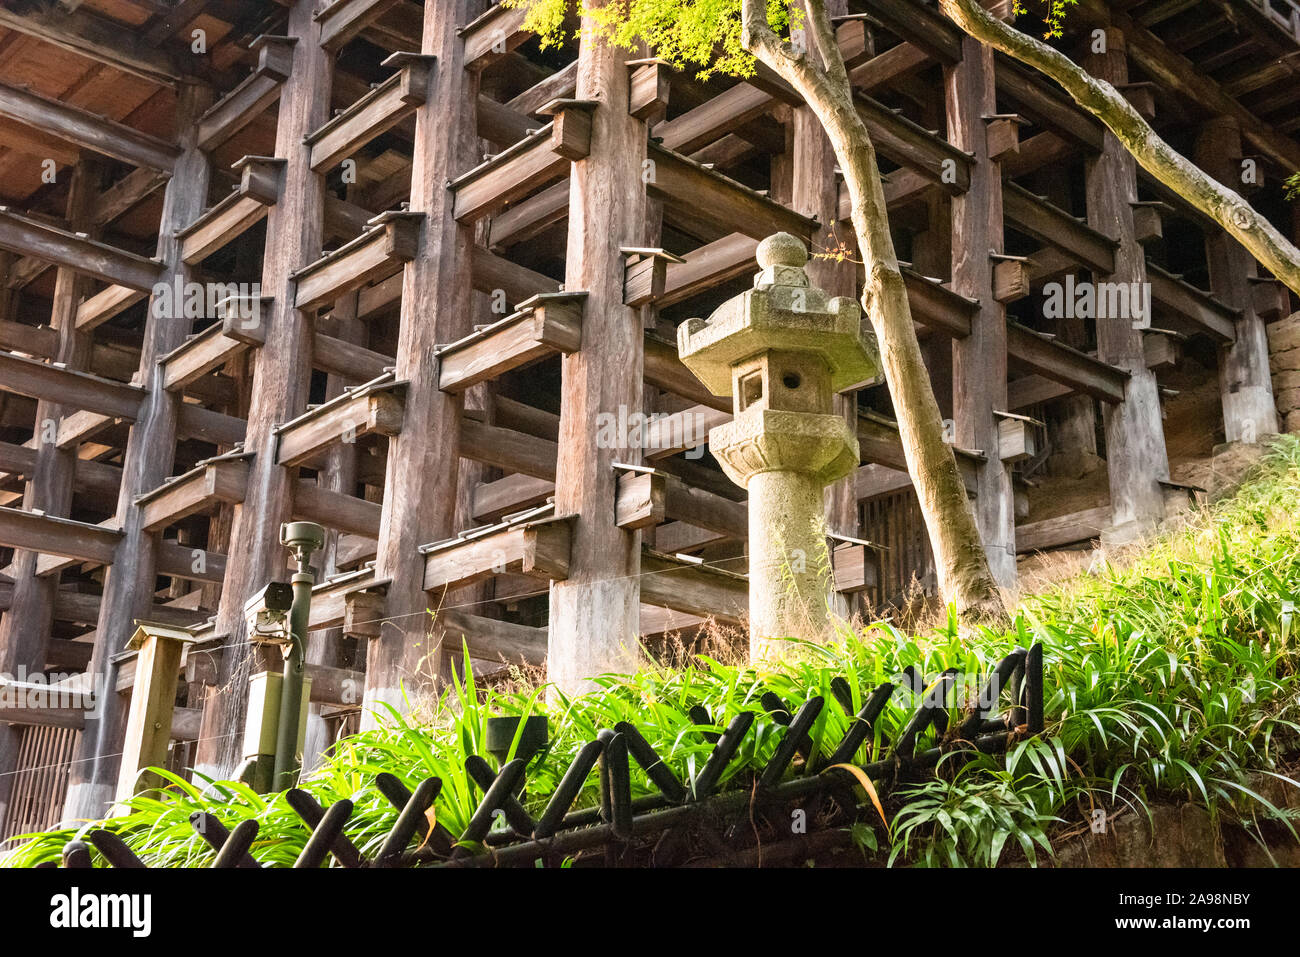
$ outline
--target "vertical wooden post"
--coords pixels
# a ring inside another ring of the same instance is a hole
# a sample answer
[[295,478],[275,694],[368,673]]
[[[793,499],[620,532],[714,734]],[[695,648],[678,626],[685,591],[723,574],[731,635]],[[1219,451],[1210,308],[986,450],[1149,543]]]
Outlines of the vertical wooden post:
[[647,179],[654,177],[654,169],[645,165],[647,134],[644,123],[627,113],[629,78],[625,53],[588,33],[592,23],[584,17],[578,62],[576,97],[599,101],[593,113],[590,155],[571,166],[565,289],[587,292],[581,350],[562,358],[562,394],[555,502],[557,514],[575,514],[568,580],[550,585],[548,677],[565,694],[589,687],[588,679],[603,672],[630,670],[638,658],[640,534],[615,525],[615,461],[640,462],[639,448],[602,448],[597,439],[599,414],[638,413],[643,407],[643,333],[640,312],[623,304],[624,257],[619,247],[643,245]]
[[[302,140],[329,118],[333,57],[319,45],[319,29],[312,16],[317,4],[312,0],[295,0],[289,11],[286,33],[297,40],[292,69],[280,95],[275,154],[286,160],[281,198],[268,212],[260,293],[274,301],[262,317],[267,326],[266,341],[254,360],[252,393],[244,447],[252,453],[244,502],[234,509],[227,566],[217,618],[217,633],[225,636],[228,647],[222,657],[217,684],[223,687],[246,666],[252,651],[246,646],[243,604],[250,595],[285,568],[287,553],[278,541],[280,525],[291,517],[293,485],[298,471],[276,465],[274,427],[306,410],[310,382],[313,317],[296,308],[293,272],[319,258],[322,246],[324,197],[323,177],[310,168],[310,152]],[[236,730],[243,726],[244,696],[234,694],[221,697],[222,710],[206,714],[197,754],[197,768],[213,777],[231,773],[239,759],[240,742]]]
[[998,425],[993,411],[1006,408],[1006,307],[993,296],[993,254],[1003,252],[1003,218],[1000,164],[989,158],[985,117],[996,113],[993,51],[969,37],[963,37],[963,61],[944,70],[949,142],[974,155],[968,192],[952,198],[952,290],[980,302],[969,336],[953,342],[954,440],[959,446],[982,451],[987,458],[978,471],[975,504],[976,519],[994,579],[1003,587],[1011,587],[1016,579],[1014,507],[1010,473],[999,457]]
[[381,636],[369,640],[362,726],[372,725],[375,706],[382,702],[401,707],[403,688],[441,674],[440,631],[435,629],[426,611],[444,599],[424,593],[421,545],[453,535],[459,470],[459,427],[463,397],[439,391],[435,347],[468,334],[473,315],[470,258],[475,229],[457,223],[447,181],[476,165],[480,158],[474,124],[478,77],[464,68],[464,43],[456,32],[478,11],[477,0],[428,0],[424,10],[422,53],[437,57],[436,78],[427,101],[417,110],[410,207],[425,214],[416,255],[404,268],[400,325],[395,361],[397,378],[409,381],[402,431],[390,440],[376,569],[379,577],[391,579]]
[[[1254,443],[1280,430],[1272,388],[1265,323],[1255,312],[1250,280],[1258,275],[1257,263],[1247,250],[1224,231],[1217,230],[1205,239],[1211,289],[1221,302],[1240,311],[1234,342],[1219,352],[1219,377],[1226,442]],[[1216,117],[1204,124],[1195,146],[1196,162],[1208,173],[1230,188],[1242,190],[1242,146],[1239,123],[1233,117]]]
[[[1133,316],[1109,316],[1096,319],[1098,358],[1130,373],[1123,403],[1107,404],[1103,409],[1111,503],[1111,527],[1104,536],[1108,541],[1130,541],[1164,516],[1163,494],[1159,482],[1169,477],[1158,388],[1154,373],[1147,369],[1143,346],[1143,332]],[[1145,251],[1136,238],[1131,204],[1137,200],[1136,164],[1126,149],[1106,129],[1101,151],[1086,164],[1087,213],[1089,225],[1120,243],[1115,253],[1115,271],[1109,275],[1094,275],[1094,282],[1129,284],[1130,289],[1146,290]],[[1119,31],[1107,28],[1104,53],[1089,53],[1084,62],[1087,70],[1116,86],[1128,82],[1128,67],[1124,37]]]
[[[164,782],[155,775],[141,775],[146,768],[163,766],[166,762],[180,666],[185,645],[194,641],[190,631],[142,621],[130,640],[129,647],[136,649],[134,681],[131,693],[115,800],[120,802],[135,794],[161,786]],[[101,695],[116,695],[111,687],[99,690]]]
[[[143,531],[141,510],[134,505],[136,497],[161,485],[171,471],[175,454],[178,397],[162,388],[162,371],[156,360],[184,342],[193,321],[158,307],[156,299],[148,307],[140,364],[140,378],[148,393],[137,420],[131,427],[125,452],[116,515],[124,534],[113,564],[107,568],[98,620],[95,648],[88,669],[106,690],[114,687],[116,669],[111,660],[131,637],[134,619],[145,617],[151,605],[156,565],[156,547],[161,534]],[[191,271],[181,260],[175,234],[201,214],[208,192],[210,165],[207,156],[196,146],[196,121],[212,100],[210,90],[189,84],[181,89],[176,112],[180,151],[164,196],[157,253],[166,268],[159,282],[171,288],[190,279]],[[87,720],[79,738],[64,810],[65,820],[92,818],[103,813],[114,797],[126,715],[116,694],[102,693],[97,717]]]
[[[33,671],[44,668],[60,575],[36,576],[37,553],[16,549],[13,560],[15,584],[11,606],[0,619],[0,673],[14,674],[20,666]],[[62,415],[79,411],[50,401],[38,401],[33,436],[37,450],[35,467],[24,489],[23,507],[28,510],[39,509],[51,516],[68,517],[71,513],[77,449],[59,449],[52,439]],[[56,360],[73,369],[86,370],[91,348],[90,336],[75,329],[76,310],[90,283],[71,269],[59,268],[56,275],[51,324],[58,334]],[[98,167],[84,158],[66,174],[71,176],[66,210],[70,229],[93,234],[92,209],[100,188]],[[0,727],[0,821],[4,818],[16,764],[20,729],[14,726]]]

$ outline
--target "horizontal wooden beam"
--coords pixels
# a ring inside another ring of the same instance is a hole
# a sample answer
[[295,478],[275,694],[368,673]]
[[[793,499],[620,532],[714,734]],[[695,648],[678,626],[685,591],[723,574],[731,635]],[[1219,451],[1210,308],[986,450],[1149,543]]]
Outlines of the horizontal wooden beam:
[[304,139],[309,148],[311,168],[317,172],[325,172],[353,154],[357,150],[410,115],[427,100],[435,58],[413,53],[396,53],[385,60],[383,65],[396,68],[396,73]]
[[137,303],[148,297],[149,292],[120,285],[111,285],[102,291],[83,300],[78,307],[75,322],[78,331],[85,331],[93,329],[106,322]]
[[180,544],[174,540],[164,539],[159,546],[157,554],[157,571],[159,575],[190,581],[196,581],[208,584],[221,584],[224,580],[227,558],[224,554],[193,546]]
[[503,295],[506,305],[512,309],[519,308],[522,303],[540,294],[556,293],[562,284],[551,278],[494,253],[481,245],[475,244],[471,251],[471,264],[472,282],[475,289],[485,293],[497,300]]
[[1220,342],[1231,342],[1235,340],[1238,311],[1223,305],[1212,294],[1190,285],[1152,263],[1148,263],[1147,276],[1154,302],[1171,310],[1198,331],[1204,332]]
[[0,8],[0,27],[38,39],[92,60],[163,85],[174,86],[186,75],[167,49],[148,43],[142,32],[118,25],[105,18],[64,6],[57,8],[40,8],[22,11]]
[[466,338],[439,349],[439,388],[447,392],[461,392],[478,383],[496,378],[507,371],[523,367],[548,356],[576,351],[581,345],[583,307],[586,299],[586,292],[537,295],[524,302],[515,313],[481,329]]
[[1127,372],[1013,322],[1007,322],[1007,354],[1041,375],[1066,385],[1077,391],[1113,404],[1123,401],[1129,376]]
[[454,215],[458,222],[472,222],[498,212],[550,182],[568,174],[571,162],[586,156],[590,143],[590,115],[587,110],[574,108],[561,112],[554,120],[504,151],[452,181],[449,187],[455,195]]
[[532,34],[522,29],[527,9],[522,7],[509,8],[497,3],[474,20],[457,30],[464,43],[464,64],[466,69],[480,70],[524,43]]
[[760,240],[776,232],[789,232],[809,243],[816,227],[816,222],[793,211],[744,185],[681,155],[652,142],[648,150],[648,191],[664,202],[666,215],[677,209],[692,218],[704,218],[717,227],[729,233],[740,233]]
[[320,27],[320,45],[329,51],[336,52],[358,35],[399,2],[399,0],[333,0],[313,15]]
[[394,359],[386,355],[316,331],[313,336],[312,367],[336,376],[349,383],[361,384],[377,378],[394,365]]
[[500,426],[490,425],[466,416],[461,420],[460,453],[464,457],[503,469],[554,482],[558,447],[557,442]]
[[319,309],[347,293],[389,276],[398,271],[415,256],[418,237],[424,213],[390,212],[377,217],[368,231],[349,243],[295,273],[296,289],[295,307],[302,310]]
[[1119,244],[1069,214],[1014,183],[1005,183],[1003,187],[1004,214],[1009,225],[1035,239],[1061,250],[1073,258],[1084,267],[1104,275],[1115,272],[1115,250]]
[[664,289],[655,302],[661,309],[710,290],[724,282],[756,271],[756,251],[759,240],[742,232],[735,232],[698,248],[681,256],[682,262],[670,262],[666,265]]
[[472,515],[475,521],[488,522],[497,522],[505,515],[540,505],[555,493],[554,479],[515,473],[493,481],[478,484],[473,493]]
[[232,446],[243,442],[246,434],[247,425],[244,419],[205,408],[199,405],[184,401],[178,407],[177,430],[179,435],[208,442],[220,446]]
[[249,48],[256,50],[258,58],[252,73],[204,113],[198,120],[197,146],[206,151],[213,151],[255,120],[280,98],[283,84],[291,72],[296,38],[264,35],[255,39]]
[[643,603],[716,620],[727,625],[740,625],[748,615],[749,603],[748,579],[744,576],[643,548],[641,558],[640,599]]
[[82,561],[108,565],[114,561],[117,545],[122,536],[119,530],[7,507],[0,507],[0,545]]
[[222,504],[242,503],[245,497],[248,475],[248,463],[242,458],[229,457],[201,464],[185,474],[169,480],[158,488],[136,498],[135,505],[141,510],[143,527],[147,531],[157,531],[175,524],[189,516],[197,514],[210,514]]
[[0,390],[33,398],[134,421],[145,393],[140,387],[71,370],[8,352],[0,351]]
[[945,140],[868,96],[858,93],[855,97],[855,105],[880,153],[896,163],[925,174],[946,191],[954,195],[966,192],[970,184],[970,168],[974,160],[971,155],[953,146]]
[[250,311],[247,318],[240,314],[240,309],[229,309],[224,317],[159,360],[163,367],[163,386],[166,391],[183,391],[194,382],[248,350],[264,344],[266,336],[266,325],[262,318],[268,313],[266,299],[256,304],[256,312]]
[[170,171],[180,151],[175,146],[123,124],[35,93],[29,90],[0,83],[0,116],[41,130],[91,151],[120,160],[134,166]]
[[1082,542],[1099,537],[1103,530],[1111,525],[1111,510],[1108,504],[1048,519],[1017,525],[1015,533],[1017,553],[1046,550]]
[[282,185],[284,161],[273,157],[245,157],[234,165],[240,173],[240,182],[233,192],[176,234],[181,244],[181,260],[193,266],[235,240],[267,215],[269,208],[278,202]]
[[295,520],[303,520],[316,522],[326,528],[343,533],[378,539],[382,508],[381,504],[322,487],[314,480],[300,479],[296,487],[293,508]]
[[440,608],[434,618],[433,626],[442,628],[444,635],[444,648],[458,654],[462,643],[467,646],[472,657],[488,661],[505,660],[511,663],[539,666],[545,663],[547,655],[547,629],[522,625],[472,614],[457,608]]
[[396,435],[400,432],[404,411],[404,384],[389,381],[370,384],[344,393],[338,397],[290,421],[276,427],[277,445],[276,463],[285,466],[302,466],[329,446],[339,442],[352,442],[366,434]]
[[0,247],[25,256],[31,256],[111,284],[125,286],[148,293],[162,277],[162,265],[159,261],[138,256],[74,233],[17,214],[0,205]]
[[520,574],[551,580],[565,580],[568,574],[571,537],[571,520],[567,517],[553,517],[537,521],[502,527],[485,533],[476,533],[473,537],[423,547],[425,562],[424,590],[455,588],[502,574]]

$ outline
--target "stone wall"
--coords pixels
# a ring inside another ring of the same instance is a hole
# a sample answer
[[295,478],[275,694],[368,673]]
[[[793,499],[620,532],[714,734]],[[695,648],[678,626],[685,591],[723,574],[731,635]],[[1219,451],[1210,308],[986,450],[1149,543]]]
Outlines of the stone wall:
[[1288,432],[1300,432],[1300,311],[1287,318],[1271,324],[1267,327],[1270,356],[1270,368],[1273,379],[1273,389],[1279,415],[1283,421],[1283,429]]

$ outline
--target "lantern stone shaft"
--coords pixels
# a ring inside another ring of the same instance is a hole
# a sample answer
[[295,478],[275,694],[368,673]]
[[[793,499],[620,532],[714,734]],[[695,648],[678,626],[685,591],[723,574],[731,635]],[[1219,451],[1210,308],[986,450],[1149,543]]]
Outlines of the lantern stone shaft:
[[880,364],[874,338],[863,332],[859,304],[845,297],[828,298],[824,291],[810,284],[804,268],[809,255],[800,239],[780,232],[761,242],[756,253],[760,269],[753,288],[721,305],[707,320],[688,319],[677,329],[680,359],[714,395],[733,397],[733,420],[710,431],[709,447],[730,479],[748,491],[750,658],[778,656],[783,638],[824,640],[829,630],[832,577],[823,513],[823,488],[857,468],[860,453],[854,429],[831,409],[835,393],[878,379]]

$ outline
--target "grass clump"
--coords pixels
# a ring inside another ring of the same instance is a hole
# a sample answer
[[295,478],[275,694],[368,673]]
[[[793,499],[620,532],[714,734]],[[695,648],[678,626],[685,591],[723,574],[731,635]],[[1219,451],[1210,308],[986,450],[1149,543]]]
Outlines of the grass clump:
[[[794,710],[816,694],[827,702],[810,733],[816,751],[829,756],[872,687],[897,678],[910,666],[931,677],[952,667],[967,675],[984,674],[1015,645],[1044,644],[1046,733],[1016,742],[1004,754],[941,762],[936,778],[898,787],[886,799],[887,826],[864,819],[851,829],[858,844],[892,865],[987,866],[1018,860],[1041,864],[1064,841],[1087,830],[1098,809],[1108,817],[1163,801],[1189,801],[1242,826],[1264,844],[1264,831],[1297,838],[1285,798],[1298,785],[1289,770],[1300,756],[1300,699],[1295,616],[1300,594],[1300,439],[1284,435],[1234,496],[1198,512],[1124,561],[1097,561],[1089,572],[1022,600],[1009,630],[960,630],[952,618],[922,635],[907,634],[885,621],[841,635],[831,645],[798,644],[798,654],[785,663],[753,667],[699,655],[685,666],[651,666],[633,675],[601,677],[597,691],[544,704],[541,689],[479,687],[470,676],[451,685],[424,720],[392,713],[384,727],[345,738],[303,785],[323,806],[348,797],[356,806],[345,833],[367,856],[376,852],[397,814],[372,783],[385,770],[413,787],[429,775],[443,779],[435,817],[455,835],[464,828],[480,796],[464,769],[465,756],[482,752],[488,716],[549,714],[550,744],[530,767],[524,805],[539,814],[577,750],[605,727],[631,721],[683,781],[693,780],[713,748],[700,731],[721,731],[742,709],[755,712],[754,725],[727,773],[731,786],[748,786],[784,733],[758,702],[765,690],[776,693]],[[282,795],[258,795],[238,783],[205,781],[202,788],[173,775],[162,795],[133,798],[129,812],[107,824],[152,866],[203,866],[214,856],[187,822],[193,810],[210,810],[229,828],[252,816],[261,826],[252,855],[266,864],[289,865],[309,835]],[[854,760],[862,765],[880,757],[915,709],[919,696],[900,687]],[[21,867],[56,858],[76,829],[31,836],[7,861]],[[839,704],[829,684],[844,676],[852,690],[852,709]],[[652,785],[634,764],[633,796],[652,793]],[[707,708],[714,725],[697,727],[688,712],[696,704]],[[599,802],[594,773],[577,806]]]

